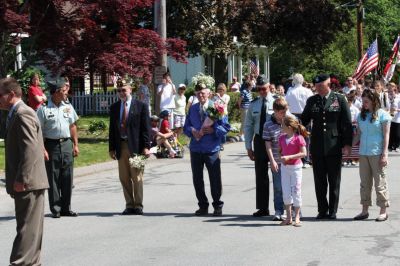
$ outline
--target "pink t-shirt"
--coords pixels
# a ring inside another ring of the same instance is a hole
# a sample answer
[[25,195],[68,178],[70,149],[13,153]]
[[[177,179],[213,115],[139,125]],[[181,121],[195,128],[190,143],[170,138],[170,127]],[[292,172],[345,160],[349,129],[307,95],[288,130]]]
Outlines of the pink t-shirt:
[[[281,149],[281,154],[282,156],[289,155],[293,155],[299,153],[302,147],[306,146],[306,144],[305,140],[303,136],[298,134],[294,134],[290,141],[287,144],[286,139],[287,134],[284,134],[279,137],[279,145]],[[300,164],[302,163],[301,159],[292,159],[287,162],[287,165],[295,165]]]

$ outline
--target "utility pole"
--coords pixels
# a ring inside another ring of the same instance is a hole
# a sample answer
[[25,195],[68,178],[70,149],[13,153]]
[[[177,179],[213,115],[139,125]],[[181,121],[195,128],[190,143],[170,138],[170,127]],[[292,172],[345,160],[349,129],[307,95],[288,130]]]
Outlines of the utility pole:
[[[165,41],[167,37],[166,22],[166,0],[155,0],[154,5],[154,30],[159,34],[161,38]],[[157,58],[157,65],[154,71],[153,81],[154,87],[154,105],[155,103],[154,109],[156,114],[160,113],[159,106],[159,98],[157,94],[157,86],[162,83],[162,75],[167,72],[167,54],[165,53]]]
[[358,58],[360,61],[363,55],[363,21],[364,11],[363,4],[363,0],[358,0],[357,11],[357,35],[358,53]]

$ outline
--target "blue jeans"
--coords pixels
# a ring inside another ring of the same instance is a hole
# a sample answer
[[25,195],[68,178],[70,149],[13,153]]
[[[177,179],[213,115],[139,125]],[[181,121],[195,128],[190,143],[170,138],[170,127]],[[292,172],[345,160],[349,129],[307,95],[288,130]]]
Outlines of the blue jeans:
[[208,208],[209,204],[205,191],[203,171],[205,165],[207,169],[210,181],[211,193],[213,200],[212,204],[214,208],[218,207],[222,207],[224,203],[220,199],[222,192],[222,186],[221,173],[219,152],[210,153],[206,153],[190,152],[191,160],[191,165],[193,178],[193,182],[199,207],[202,208]]
[[282,193],[281,176],[281,165],[279,164],[278,163],[279,167],[278,172],[275,172],[271,170],[273,179],[274,200],[274,208],[276,213],[282,215],[284,214],[284,205]]

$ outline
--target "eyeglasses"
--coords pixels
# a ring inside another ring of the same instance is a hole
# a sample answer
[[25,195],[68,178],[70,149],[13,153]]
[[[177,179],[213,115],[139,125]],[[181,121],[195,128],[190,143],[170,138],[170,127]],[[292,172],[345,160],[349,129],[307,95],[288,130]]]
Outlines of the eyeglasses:
[[118,94],[119,93],[124,92],[126,92],[126,89],[117,89]]

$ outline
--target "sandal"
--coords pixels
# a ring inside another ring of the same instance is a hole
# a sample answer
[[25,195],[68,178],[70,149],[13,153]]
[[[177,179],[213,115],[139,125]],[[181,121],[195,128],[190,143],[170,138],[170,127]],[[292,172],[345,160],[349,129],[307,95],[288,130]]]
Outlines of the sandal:
[[301,227],[302,225],[303,224],[299,221],[300,222],[296,222],[292,225],[295,227]]
[[285,226],[293,224],[292,223],[292,221],[289,221],[289,222],[285,220],[281,222],[280,225],[281,226]]
[[380,222],[386,221],[388,218],[388,214],[386,213],[384,214],[380,214],[375,220],[375,221]]

